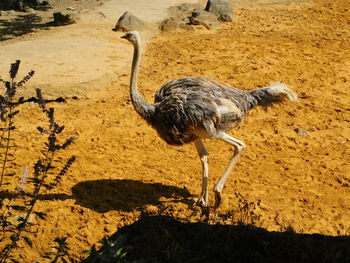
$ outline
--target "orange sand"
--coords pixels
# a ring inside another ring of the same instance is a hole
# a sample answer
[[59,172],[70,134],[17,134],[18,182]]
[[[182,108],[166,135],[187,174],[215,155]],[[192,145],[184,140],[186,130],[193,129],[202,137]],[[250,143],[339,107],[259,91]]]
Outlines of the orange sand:
[[[223,191],[224,201],[216,215],[211,215],[210,223],[216,222],[227,223],[220,215],[237,209],[239,195],[256,206],[253,212],[259,218],[254,224],[267,229],[279,231],[291,226],[297,233],[318,233],[328,235],[350,235],[350,153],[349,149],[350,133],[350,107],[349,76],[350,71],[349,18],[350,2],[346,0],[316,0],[307,3],[292,5],[234,4],[236,17],[233,23],[225,24],[220,30],[210,31],[202,28],[192,32],[164,33],[152,39],[144,54],[141,67],[139,87],[146,100],[151,102],[155,91],[168,79],[189,76],[204,76],[227,82],[236,87],[248,90],[266,85],[271,81],[282,81],[290,85],[299,95],[300,104],[287,103],[265,109],[261,108],[252,111],[243,126],[229,133],[247,144],[247,148],[232,173]],[[66,125],[65,136],[77,136],[79,140],[62,155],[62,160],[72,154],[76,154],[78,158],[71,171],[53,192],[43,194],[36,210],[47,213],[46,221],[36,218],[33,230],[37,231],[31,248],[26,245],[19,251],[22,262],[41,261],[40,255],[49,250],[55,237],[68,237],[71,261],[87,257],[81,252],[90,248],[105,236],[113,233],[121,227],[137,220],[142,210],[153,214],[160,210],[182,220],[194,222],[200,220],[200,212],[189,207],[190,201],[199,195],[201,184],[201,166],[194,146],[174,147],[166,145],[146,123],[135,113],[130,102],[128,90],[128,74],[121,74],[118,80],[99,92],[94,98],[54,105],[59,122]],[[42,116],[38,108],[25,108],[17,118],[18,135],[27,147],[16,149],[17,167],[20,172],[24,165],[32,166],[33,158],[39,155],[35,150],[41,148],[40,135],[34,130],[38,123],[37,116]],[[219,141],[207,141],[210,154],[210,189],[223,171],[232,153],[229,145]],[[295,133],[296,128],[306,129],[310,133],[306,138]],[[210,197],[211,203],[214,197],[211,191]],[[131,57],[132,47],[127,50]]]

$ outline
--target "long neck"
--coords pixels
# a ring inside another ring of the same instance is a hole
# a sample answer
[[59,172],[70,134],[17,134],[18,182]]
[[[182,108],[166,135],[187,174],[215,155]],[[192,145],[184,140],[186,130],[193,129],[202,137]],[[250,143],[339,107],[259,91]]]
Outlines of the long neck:
[[141,42],[139,39],[134,46],[134,51],[132,65],[131,73],[130,86],[130,94],[131,100],[135,109],[137,113],[149,123],[151,123],[152,117],[154,113],[155,109],[153,105],[149,104],[140,96],[137,85],[138,76],[138,72],[141,58]]

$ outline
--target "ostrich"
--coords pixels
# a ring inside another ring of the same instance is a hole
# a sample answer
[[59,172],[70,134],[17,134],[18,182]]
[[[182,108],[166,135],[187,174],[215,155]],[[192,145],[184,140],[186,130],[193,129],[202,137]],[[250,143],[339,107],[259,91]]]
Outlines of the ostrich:
[[271,86],[253,90],[249,92],[232,87],[228,84],[207,78],[199,77],[193,77],[171,80],[164,84],[155,95],[154,104],[148,104],[139,93],[137,85],[138,73],[141,56],[141,40],[138,31],[130,31],[121,37],[132,43],[134,47],[130,84],[130,95],[133,106],[138,114],[157,131],[158,135],[170,145],[182,145],[187,143],[194,142],[200,158],[202,167],[202,189],[199,197],[194,204],[205,208],[208,207],[208,152],[202,139],[220,139],[233,146],[234,152],[224,173],[214,187],[215,200],[214,209],[218,208],[222,200],[222,190],[234,166],[241,155],[242,151],[246,146],[243,142],[230,136],[226,132],[236,126],[244,120],[249,110],[259,105],[267,106],[287,99],[297,103],[297,95],[283,83],[271,83]]

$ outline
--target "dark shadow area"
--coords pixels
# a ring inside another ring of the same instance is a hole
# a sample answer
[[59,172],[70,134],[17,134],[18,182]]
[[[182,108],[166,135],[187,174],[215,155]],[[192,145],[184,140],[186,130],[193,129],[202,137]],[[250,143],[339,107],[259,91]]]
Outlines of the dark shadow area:
[[[101,213],[104,213],[113,210],[131,211],[146,205],[158,205],[162,203],[159,199],[162,197],[171,198],[178,201],[187,203],[186,199],[190,196],[190,193],[186,190],[177,187],[164,185],[157,183],[149,184],[133,180],[98,180],[94,181],[89,181],[81,182],[72,187],[73,196],[65,194],[43,194],[38,198],[41,200],[58,200],[75,199],[77,204],[83,206]],[[11,199],[27,195],[24,193],[0,191],[0,200],[6,198]]]
[[7,11],[12,10],[21,12],[25,12],[29,10],[31,8],[35,10],[38,10],[45,11],[51,8],[49,1],[45,0],[41,1],[37,0],[1,0],[0,3],[0,10],[4,10]]
[[32,33],[40,29],[47,29],[51,26],[55,26],[51,23],[43,23],[41,17],[35,14],[22,14],[24,15],[19,15],[12,19],[11,20],[7,19],[0,19],[0,41],[10,40],[11,39],[22,36],[26,34]]
[[[93,249],[89,257],[81,262],[86,263],[131,262],[141,262],[158,263],[167,262],[182,263],[186,262],[197,263],[237,262],[244,263],[248,262],[279,263],[303,263],[350,262],[350,236],[336,237],[314,234],[298,234],[290,231],[284,232],[270,232],[264,229],[245,225],[236,226],[226,225],[210,225],[203,223],[183,223],[167,216],[144,216],[138,221],[121,229],[110,237],[99,251]],[[119,262],[115,252],[121,248],[128,254]]]
[[156,205],[161,203],[160,197],[172,198],[182,200],[190,196],[189,192],[183,189],[177,187],[164,185],[157,183],[149,184],[133,180],[97,180],[95,181],[87,181],[76,184],[72,189],[73,197],[79,205],[89,208],[101,213],[107,212],[113,210],[131,211],[145,205]]

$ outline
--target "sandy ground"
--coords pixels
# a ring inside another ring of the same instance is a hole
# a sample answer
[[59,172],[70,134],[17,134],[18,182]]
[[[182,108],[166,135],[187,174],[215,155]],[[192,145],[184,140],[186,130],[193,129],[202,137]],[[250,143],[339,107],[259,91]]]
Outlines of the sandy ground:
[[[139,86],[147,101],[153,101],[153,94],[165,80],[187,76],[205,76],[229,83],[235,87],[250,90],[278,80],[288,83],[299,94],[300,104],[287,103],[266,109],[253,110],[243,126],[230,133],[247,144],[247,148],[234,170],[223,192],[225,200],[216,214],[211,215],[210,223],[232,223],[225,215],[236,211],[245,201],[251,204],[249,214],[254,216],[254,224],[270,231],[283,231],[290,226],[298,233],[318,233],[323,235],[350,235],[350,109],[349,78],[350,64],[349,50],[349,33],[350,1],[317,0],[292,4],[289,1],[241,1],[232,3],[236,14],[235,20],[214,32],[199,27],[195,32],[163,33],[152,37],[144,52]],[[47,213],[46,221],[36,218],[33,230],[36,231],[32,249],[24,244],[19,255],[21,262],[41,261],[40,255],[49,250],[55,237],[67,237],[70,246],[70,261],[84,259],[82,251],[90,248],[105,236],[137,220],[143,210],[152,214],[171,214],[176,219],[193,222],[200,220],[200,211],[189,208],[192,199],[196,198],[200,192],[201,166],[194,146],[170,147],[157,137],[156,133],[134,112],[128,94],[129,68],[118,64],[119,59],[130,64],[132,47],[118,39],[118,34],[111,33],[112,19],[97,25],[82,19],[81,24],[70,26],[70,30],[55,28],[38,34],[38,39],[32,41],[53,41],[51,47],[67,45],[64,53],[52,51],[46,59],[39,51],[30,53],[20,45],[31,46],[26,39],[0,42],[2,55],[14,52],[23,62],[23,71],[33,68],[38,73],[26,88],[50,85],[62,88],[56,92],[65,92],[65,87],[69,87],[66,96],[76,95],[86,99],[70,100],[65,104],[55,104],[58,121],[66,125],[64,136],[78,136],[78,141],[61,155],[62,160],[75,153],[78,158],[71,171],[52,192],[43,193],[36,210]],[[41,147],[40,135],[34,129],[45,119],[37,108],[25,107],[17,118],[17,136],[24,146],[16,149],[17,168],[20,175],[25,165],[31,167]],[[223,171],[232,153],[229,146],[219,141],[207,141],[210,154],[210,187],[212,187]],[[83,86],[75,86],[77,80],[87,81],[86,86],[90,86],[89,70],[102,72],[95,76],[102,77],[91,81],[91,86],[75,94]],[[85,50],[74,50],[74,46],[80,42],[71,40],[91,37],[94,39]],[[55,79],[45,64],[55,63],[60,70]],[[112,54],[115,45],[123,47],[124,57]],[[9,56],[2,60],[1,75],[8,70]],[[301,128],[309,132],[309,136],[299,136],[294,129]],[[80,60],[70,68],[62,61]],[[74,71],[81,79],[71,79],[68,73]],[[116,75],[109,80],[106,76],[112,73]]]
[[[0,18],[0,39],[7,41],[0,42],[0,58],[4,66],[11,63],[19,57],[23,62],[22,71],[27,72],[33,69],[38,73],[21,95],[33,95],[33,87],[40,87],[45,95],[51,97],[63,96],[68,97],[76,96],[85,98],[90,96],[90,92],[98,90],[112,82],[117,80],[117,74],[123,71],[130,59],[130,54],[127,50],[128,43],[119,38],[123,33],[116,33],[112,31],[118,19],[125,11],[129,11],[147,23],[151,29],[143,34],[146,41],[157,32],[157,24],[167,16],[167,8],[182,3],[177,0],[159,0],[149,3],[142,0],[133,1],[123,0],[97,1],[89,0],[80,1],[71,0],[53,1],[56,5],[47,11],[37,11],[33,13],[5,13]],[[45,24],[53,20],[52,13],[72,7],[77,15],[78,23],[68,26],[54,27]],[[0,67],[0,76],[7,75],[7,67]],[[23,26],[16,25],[25,20],[29,21]],[[190,0],[187,3],[193,3],[198,1]]]

